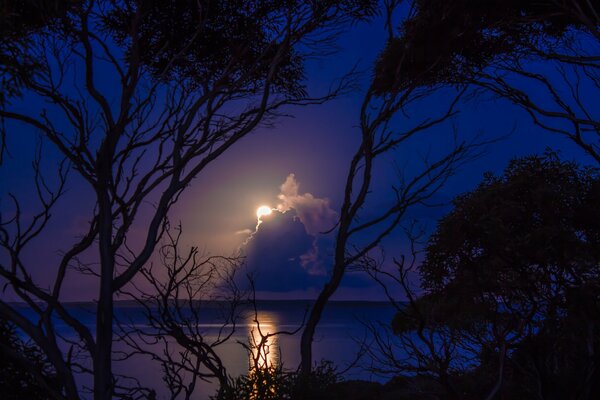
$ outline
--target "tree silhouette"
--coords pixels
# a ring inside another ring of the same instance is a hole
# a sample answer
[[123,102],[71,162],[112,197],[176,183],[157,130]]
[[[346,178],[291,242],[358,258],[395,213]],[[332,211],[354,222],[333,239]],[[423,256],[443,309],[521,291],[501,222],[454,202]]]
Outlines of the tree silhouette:
[[[17,196],[9,195],[14,208],[3,212],[0,221],[0,275],[12,292],[35,312],[35,319],[28,319],[10,303],[0,300],[0,316],[16,324],[45,354],[63,385],[64,398],[80,399],[76,373],[92,374],[94,399],[108,399],[116,394],[112,365],[114,295],[128,285],[149,260],[166,229],[166,217],[179,196],[197,175],[256,127],[277,117],[281,106],[319,104],[345,90],[344,81],[322,96],[310,97],[301,84],[303,59],[320,54],[330,35],[345,22],[368,15],[373,9],[370,1],[279,2],[275,1],[118,1],[100,0],[55,2],[68,5],[66,12],[30,25],[34,28],[23,31],[24,39],[13,43],[20,60],[36,60],[34,73],[22,73],[18,63],[2,65],[2,80],[19,82],[12,97],[4,99],[0,112],[8,144],[21,126],[36,131],[64,157],[53,186],[38,156],[33,164],[40,212],[23,211]],[[41,283],[35,276],[34,265],[24,257],[32,241],[42,235],[55,207],[61,207],[69,170],[93,193],[96,204],[88,219],[89,224],[70,248],[62,249],[59,263],[43,267],[54,274],[53,283]],[[95,333],[78,320],[61,301],[64,282],[75,277],[80,271],[97,277]],[[66,324],[78,340],[65,343],[54,327],[57,318]],[[9,19],[27,18],[24,6],[3,5],[14,13]],[[130,246],[133,225],[144,233],[141,246]],[[34,100],[44,100],[40,110],[18,106]],[[154,204],[149,216],[141,220],[140,210],[148,202]],[[80,363],[72,354],[86,354],[92,366]],[[83,254],[96,254],[96,263],[85,263]],[[3,43],[8,42],[12,31],[3,29]]]
[[399,281],[410,296],[408,305],[400,309],[391,325],[408,357],[404,362],[397,360],[391,348],[385,348],[383,360],[389,363],[397,362],[399,371],[413,371],[434,376],[450,398],[493,398],[501,392],[510,398],[533,397],[557,399],[577,393],[578,398],[590,398],[595,391],[598,373],[596,350],[600,344],[598,320],[598,298],[600,294],[600,215],[596,206],[600,193],[600,177],[597,170],[562,161],[553,153],[513,160],[501,177],[489,176],[473,191],[457,198],[452,212],[442,219],[427,245],[424,262],[418,267],[421,279],[421,294],[417,297],[403,275]]
[[[454,138],[454,145],[436,159],[425,159],[413,174],[398,168],[397,180],[388,186],[390,201],[374,210],[368,209],[369,201],[376,196],[373,192],[373,182],[379,170],[376,166],[381,160],[394,156],[395,151],[416,137],[426,135],[433,127],[441,127],[456,114],[463,91],[453,92],[442,109],[434,114],[419,118],[409,118],[407,111],[418,107],[439,88],[419,85],[409,85],[399,90],[393,90],[388,93],[380,93],[378,86],[378,73],[376,69],[374,77],[364,94],[359,115],[361,141],[348,167],[343,199],[337,224],[330,230],[335,232],[335,246],[331,276],[322,289],[310,311],[301,339],[301,370],[307,375],[312,367],[312,344],[316,328],[327,303],[337,290],[348,270],[359,266],[375,252],[381,251],[383,241],[397,229],[405,219],[408,210],[412,207],[426,204],[453,174],[468,161],[478,156],[479,149],[484,143],[462,141],[457,138],[456,127],[448,126],[449,136]],[[386,1],[386,12],[389,19],[400,2]],[[390,30],[388,42],[395,41],[394,33]]]
[[600,163],[600,118],[596,112],[594,95],[599,91],[598,74],[600,66],[600,2],[580,0],[566,1],[532,1],[415,0],[410,15],[400,27],[400,34],[388,43],[378,62],[375,86],[379,93],[388,93],[412,85],[433,86],[442,84],[463,86],[468,85],[485,90],[518,106],[528,113],[536,125],[551,132],[563,135],[577,145],[596,161]]

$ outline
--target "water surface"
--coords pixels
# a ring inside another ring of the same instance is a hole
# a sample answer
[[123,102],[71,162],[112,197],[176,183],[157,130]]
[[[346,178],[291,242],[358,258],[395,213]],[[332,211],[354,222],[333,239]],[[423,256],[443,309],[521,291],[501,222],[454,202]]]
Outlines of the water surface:
[[[259,301],[255,310],[251,308],[244,309],[237,321],[231,337],[217,348],[217,352],[223,361],[230,376],[237,376],[248,372],[250,357],[243,344],[251,345],[260,341],[261,335],[279,332],[287,332],[271,337],[260,349],[259,358],[263,364],[280,365],[288,369],[296,369],[300,361],[300,353],[299,344],[302,324],[310,305],[309,301]],[[316,332],[313,348],[313,357],[315,361],[322,360],[332,361],[340,371],[345,370],[355,363],[361,345],[368,335],[365,323],[381,321],[389,324],[394,314],[394,308],[385,302],[345,302],[330,302],[326,308]],[[141,383],[155,389],[159,398],[168,398],[160,365],[146,356],[138,356],[127,360],[115,363],[115,372],[137,376]],[[223,324],[224,303],[203,303],[199,321],[195,325],[202,333],[205,340],[211,342],[230,331],[232,326]],[[129,327],[144,331],[150,330],[144,308],[134,303],[126,302],[116,302],[115,317]],[[67,307],[82,322],[93,330],[95,322],[94,303],[73,303]],[[344,374],[345,379],[357,379],[378,380],[357,366],[347,370]],[[209,394],[213,394],[216,387],[214,383],[201,382],[198,387],[196,400],[207,399]],[[57,321],[57,330],[67,338],[75,336],[68,327]],[[179,347],[170,340],[169,351],[177,352]],[[126,345],[115,343],[115,351],[126,350]],[[163,348],[155,347],[155,351],[162,352]],[[88,384],[89,377],[81,381]]]

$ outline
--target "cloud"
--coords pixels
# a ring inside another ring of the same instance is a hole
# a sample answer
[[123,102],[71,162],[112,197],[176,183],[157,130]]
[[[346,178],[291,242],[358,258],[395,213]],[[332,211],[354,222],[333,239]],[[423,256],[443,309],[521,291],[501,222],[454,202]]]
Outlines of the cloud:
[[[282,293],[290,293],[296,291],[318,292],[327,279],[327,272],[331,266],[334,243],[332,235],[322,235],[322,231],[330,230],[335,224],[338,215],[330,207],[328,199],[316,197],[309,193],[300,194],[299,185],[293,174],[289,174],[280,188],[280,193],[278,197],[281,202],[271,214],[261,216],[253,232],[250,232],[241,249],[246,256],[246,264],[249,271],[253,274],[256,290],[261,292]],[[344,286],[353,287],[364,287],[365,282],[355,274],[349,274],[343,281]],[[247,229],[239,232],[239,234],[248,234]]]
[[313,251],[314,237],[307,232],[305,226],[300,220],[295,210],[282,211],[274,210],[272,214],[261,218],[261,222],[246,242],[245,249],[247,267],[255,276],[255,283],[257,290],[281,292],[314,286],[319,283],[320,277],[310,273],[309,268],[306,267],[305,256]]
[[280,193],[277,197],[282,201],[276,208],[281,211],[286,211],[292,209],[296,210],[298,216],[306,228],[307,232],[314,236],[318,234],[332,229],[337,221],[337,214],[330,206],[328,198],[318,198],[309,193],[299,194],[299,183],[296,181],[294,173],[288,175],[285,181],[280,187]]

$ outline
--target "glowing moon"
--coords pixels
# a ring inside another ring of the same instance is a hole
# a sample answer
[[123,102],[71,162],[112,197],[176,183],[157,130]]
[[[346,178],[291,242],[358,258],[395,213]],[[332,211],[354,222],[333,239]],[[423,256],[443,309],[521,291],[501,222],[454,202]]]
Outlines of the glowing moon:
[[258,208],[256,212],[257,217],[259,220],[262,216],[269,215],[273,212],[272,211],[271,207],[262,205]]

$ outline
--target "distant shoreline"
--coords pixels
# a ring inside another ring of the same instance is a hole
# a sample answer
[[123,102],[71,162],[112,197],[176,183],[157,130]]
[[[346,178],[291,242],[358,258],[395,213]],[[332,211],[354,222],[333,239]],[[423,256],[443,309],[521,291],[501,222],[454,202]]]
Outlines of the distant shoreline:
[[[316,299],[256,299],[257,304],[274,303],[290,304],[309,303],[314,302]],[[379,305],[390,304],[390,301],[372,300],[332,300],[327,303],[330,304],[346,304]],[[67,306],[77,306],[96,305],[95,299],[90,301],[65,301],[60,304]],[[139,302],[135,300],[114,300],[114,306],[122,306],[139,305]],[[200,299],[193,302],[220,304],[225,304],[230,302],[226,300],[204,300]],[[12,306],[28,306],[28,304],[24,302],[8,302],[6,303]],[[243,304],[251,304],[249,303],[240,303]]]

